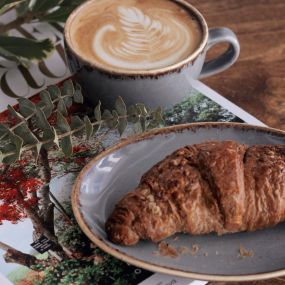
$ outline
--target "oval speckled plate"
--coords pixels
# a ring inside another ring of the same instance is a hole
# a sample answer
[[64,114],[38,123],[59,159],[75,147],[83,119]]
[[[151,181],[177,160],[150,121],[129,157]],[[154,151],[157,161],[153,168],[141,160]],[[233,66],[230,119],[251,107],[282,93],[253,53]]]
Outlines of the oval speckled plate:
[[[89,163],[82,171],[78,177],[73,189],[72,200],[73,209],[78,223],[87,236],[102,249],[112,255],[131,264],[153,271],[197,279],[206,280],[239,281],[265,279],[285,275],[285,223],[272,228],[251,233],[242,233],[219,236],[213,234],[201,236],[195,236],[180,234],[165,240],[176,248],[188,248],[190,252],[193,245],[197,245],[200,249],[195,254],[187,253],[180,254],[178,258],[165,257],[155,254],[157,250],[157,244],[147,241],[142,241],[137,245],[129,247],[116,245],[108,241],[104,229],[104,225],[107,218],[120,198],[137,185],[142,175],[153,165],[178,148],[188,144],[193,144],[211,140],[235,140],[249,145],[256,144],[285,144],[285,132],[273,129],[242,124],[226,123],[204,123],[198,124],[180,125],[152,131],[140,136],[130,138],[103,152]],[[250,257],[242,257],[238,254],[241,246],[255,254]]]

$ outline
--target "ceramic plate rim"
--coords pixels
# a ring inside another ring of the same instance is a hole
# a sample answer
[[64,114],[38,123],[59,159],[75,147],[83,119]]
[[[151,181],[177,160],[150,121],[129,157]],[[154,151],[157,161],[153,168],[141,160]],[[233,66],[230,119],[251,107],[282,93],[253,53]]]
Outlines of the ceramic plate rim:
[[167,267],[140,260],[130,256],[110,246],[106,243],[98,236],[91,231],[80,210],[80,205],[79,198],[81,182],[85,174],[95,163],[111,153],[126,146],[143,140],[150,139],[156,135],[167,134],[174,132],[202,128],[230,127],[248,130],[255,130],[267,133],[271,133],[285,137],[285,131],[273,128],[242,123],[222,122],[205,122],[201,123],[194,123],[184,124],[166,127],[159,129],[155,129],[143,134],[130,137],[121,141],[113,146],[105,150],[91,160],[81,171],[77,177],[72,190],[71,199],[73,211],[76,219],[80,227],[90,240],[105,252],[123,261],[141,268],[148,270],[162,273],[177,276],[201,280],[214,281],[222,281],[226,282],[235,281],[252,281],[269,279],[279,277],[285,275],[285,264],[283,269],[253,274],[235,275],[209,274],[198,273],[180,270]]

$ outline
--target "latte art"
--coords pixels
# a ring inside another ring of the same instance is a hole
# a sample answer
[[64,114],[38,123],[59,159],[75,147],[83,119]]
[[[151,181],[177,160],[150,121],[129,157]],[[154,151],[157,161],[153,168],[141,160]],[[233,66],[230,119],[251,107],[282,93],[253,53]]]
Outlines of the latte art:
[[95,34],[93,42],[93,51],[101,60],[110,65],[120,67],[126,69],[152,69],[166,66],[178,61],[180,58],[189,53],[189,47],[191,44],[191,38],[186,27],[174,19],[169,19],[168,23],[160,19],[153,20],[136,7],[125,8],[123,7],[118,7],[118,15],[121,25],[120,29],[123,34],[124,41],[115,41],[109,45],[106,44],[105,37],[107,32],[117,32],[116,27],[110,24],[101,27]]
[[107,67],[122,70],[150,70],[165,67],[176,63],[188,57],[197,47],[201,40],[201,29],[197,20],[193,20],[190,13],[177,4],[171,1],[161,0],[151,1],[153,0],[126,0],[122,1],[114,0],[95,0],[90,2],[90,7],[80,14],[74,22],[75,30],[72,37],[73,43],[83,56],[95,63],[99,63]]

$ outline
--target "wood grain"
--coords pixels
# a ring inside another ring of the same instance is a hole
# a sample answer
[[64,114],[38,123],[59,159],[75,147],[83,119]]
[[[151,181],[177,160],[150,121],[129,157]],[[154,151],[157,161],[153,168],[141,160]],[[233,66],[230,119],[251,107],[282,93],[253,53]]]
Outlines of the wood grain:
[[[231,28],[237,35],[241,45],[241,53],[238,62],[227,71],[203,80],[204,82],[227,98],[246,110],[270,126],[278,128],[285,129],[285,15],[285,0],[188,0],[201,11],[208,23],[209,27],[225,26]],[[215,49],[220,50],[217,46]]]
[[230,283],[222,282],[208,283],[208,285],[284,285],[285,279],[279,278],[276,279],[266,280],[262,281],[250,282],[248,282],[241,283],[235,282]]
[[[204,82],[224,96],[255,116],[265,123],[272,127],[280,128],[285,130],[285,0],[189,0],[190,3],[197,7],[207,20],[209,27],[214,27],[225,26],[231,28],[237,35],[241,45],[241,53],[238,62],[227,71],[203,80]],[[285,285],[285,279],[280,278],[278,279],[255,282],[237,283],[211,282],[210,285],[264,285],[268,284],[273,285]],[[212,56],[222,50],[217,47],[216,52],[212,50]]]

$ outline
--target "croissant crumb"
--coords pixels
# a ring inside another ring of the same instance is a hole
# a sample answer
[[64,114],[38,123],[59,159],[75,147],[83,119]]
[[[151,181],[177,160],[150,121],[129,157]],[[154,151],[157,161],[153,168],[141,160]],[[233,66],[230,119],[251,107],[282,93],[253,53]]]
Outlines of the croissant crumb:
[[190,253],[190,249],[189,248],[184,246],[180,246],[179,248],[178,246],[178,250],[179,254],[186,254]]
[[165,242],[160,242],[158,246],[159,251],[160,255],[174,258],[178,257],[178,254],[179,256],[177,249]]
[[191,253],[192,255],[196,255],[194,254],[198,253],[199,249],[199,246],[196,244],[194,244],[193,246],[192,244]]
[[244,246],[240,245],[239,252],[239,256],[243,258],[246,257],[253,257],[254,255],[254,254],[253,250],[247,250]]

